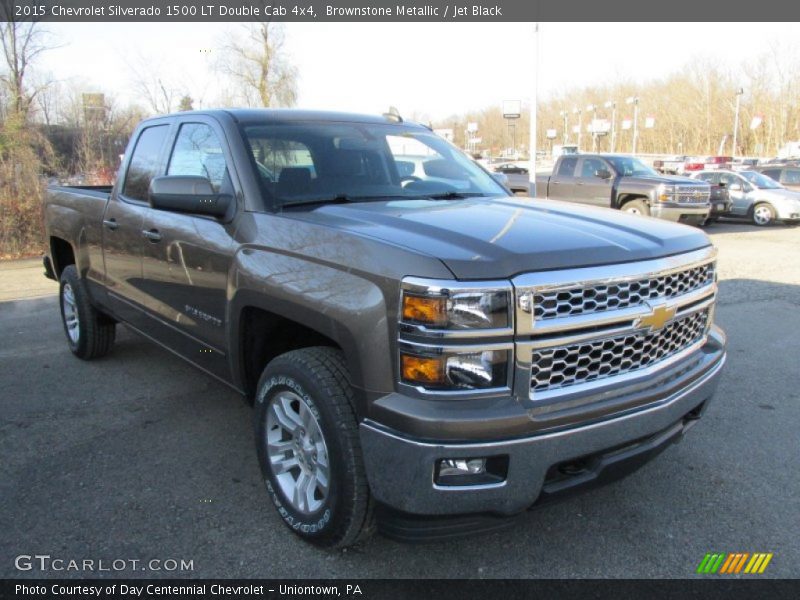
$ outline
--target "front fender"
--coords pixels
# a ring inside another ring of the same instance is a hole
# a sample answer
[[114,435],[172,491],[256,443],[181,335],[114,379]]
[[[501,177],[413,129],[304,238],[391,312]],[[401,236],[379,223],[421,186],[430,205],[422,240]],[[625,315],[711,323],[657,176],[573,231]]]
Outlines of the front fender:
[[[357,274],[326,264],[302,258],[255,248],[243,248],[237,253],[231,273],[228,304],[229,340],[231,370],[235,378],[241,379],[241,363],[239,338],[241,313],[245,307],[256,307],[304,325],[333,340],[341,347],[345,355],[354,387],[370,392],[389,392],[394,379],[390,343],[392,333],[387,318],[388,311],[384,298],[384,292],[375,282]],[[242,381],[237,381],[237,386],[242,387]]]

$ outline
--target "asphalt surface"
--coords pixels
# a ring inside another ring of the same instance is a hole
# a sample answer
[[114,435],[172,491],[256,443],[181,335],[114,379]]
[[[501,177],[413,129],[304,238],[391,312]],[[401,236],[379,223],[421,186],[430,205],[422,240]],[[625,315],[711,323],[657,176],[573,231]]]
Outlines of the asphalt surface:
[[[251,411],[236,394],[178,359],[121,328],[113,355],[96,362],[81,362],[68,352],[57,309],[55,284],[43,279],[38,261],[0,263],[0,563],[0,577],[62,576],[325,577],[568,577],[690,577],[706,552],[771,552],[775,555],[764,576],[800,576],[800,541],[796,533],[800,511],[800,368],[800,228],[774,227],[762,230],[744,224],[722,223],[708,229],[720,249],[721,298],[716,317],[731,339],[729,361],[715,401],[686,439],[625,480],[527,515],[511,529],[449,543],[406,545],[377,536],[361,548],[335,552],[317,550],[291,535],[276,515],[262,487],[251,434]],[[145,572],[128,567],[119,572],[17,571],[14,557],[37,554],[69,560],[192,560],[193,571]]]

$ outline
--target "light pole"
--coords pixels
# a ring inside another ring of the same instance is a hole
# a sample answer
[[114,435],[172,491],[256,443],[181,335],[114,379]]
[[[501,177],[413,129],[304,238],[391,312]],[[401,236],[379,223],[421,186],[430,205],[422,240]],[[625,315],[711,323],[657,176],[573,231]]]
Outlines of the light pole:
[[563,144],[566,145],[568,141],[568,116],[569,112],[565,110],[560,111],[560,115],[563,119]]
[[743,88],[739,87],[736,92],[735,118],[733,136],[733,144],[732,157],[735,159],[737,151],[737,142],[739,125],[740,103],[740,99],[744,92]]
[[615,149],[616,135],[616,101],[607,101],[604,105],[606,109],[607,108],[611,108],[612,110],[611,133],[610,144],[610,152],[613,153]]
[[592,121],[590,126],[591,128],[593,153],[597,153],[597,131],[596,133],[595,128],[597,117],[597,105],[591,104],[586,107],[586,111],[593,113]]
[[627,98],[626,99],[626,104],[632,104],[634,108],[633,123],[633,131],[632,150],[632,154],[635,155],[637,150],[638,132],[638,112],[639,98],[636,96],[632,96]]
[[578,141],[577,139],[578,150],[580,151],[581,147],[582,131],[582,110],[578,108],[573,108],[573,114],[578,114]]
[[537,117],[538,91],[539,51],[539,22],[533,24],[533,40],[534,63],[532,89],[532,96],[530,104],[529,143],[528,190],[530,197],[536,197],[536,185],[535,181],[536,173],[537,149]]

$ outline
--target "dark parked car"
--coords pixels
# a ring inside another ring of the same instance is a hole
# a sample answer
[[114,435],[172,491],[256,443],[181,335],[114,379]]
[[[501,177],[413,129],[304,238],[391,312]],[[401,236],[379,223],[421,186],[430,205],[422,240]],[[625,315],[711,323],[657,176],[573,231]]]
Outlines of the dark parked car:
[[769,165],[756,168],[754,170],[759,172],[776,181],[786,188],[791,190],[800,191],[800,166],[777,166]]
[[528,174],[528,169],[524,167],[511,163],[506,163],[495,167],[492,169],[496,172],[499,172],[507,174]]
[[505,163],[493,168],[493,172],[505,175],[507,179],[504,184],[512,193],[525,196],[529,195],[530,184],[528,175],[529,171],[527,168],[511,163]]
[[[701,418],[716,388],[726,356],[724,333],[714,326],[716,252],[705,233],[670,223],[567,203],[516,199],[463,153],[425,127],[391,118],[299,111],[224,110],[182,113],[145,120],[133,133],[116,184],[107,188],[50,187],[45,200],[46,273],[60,282],[60,309],[69,350],[82,360],[109,354],[121,322],[241,393],[254,404],[255,445],[269,499],[286,525],[299,536],[322,546],[347,546],[369,535],[379,513],[383,531],[405,539],[431,527],[436,534],[472,531],[550,500],[619,477],[680,440]],[[102,377],[105,370],[85,368],[83,378]]]

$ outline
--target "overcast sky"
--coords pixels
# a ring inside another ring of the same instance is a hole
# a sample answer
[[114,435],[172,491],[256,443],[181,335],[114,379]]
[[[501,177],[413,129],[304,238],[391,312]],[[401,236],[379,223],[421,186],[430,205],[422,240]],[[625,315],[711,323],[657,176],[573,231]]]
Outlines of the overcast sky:
[[[529,99],[533,94],[534,38],[532,24],[450,23],[290,23],[285,25],[287,54],[299,71],[299,107],[377,113],[394,104],[404,114],[418,113],[434,119],[490,105],[500,105],[503,99]],[[683,65],[693,55],[712,57],[733,68],[777,42],[798,48],[796,23],[771,24],[727,23],[584,24],[542,23],[539,36],[539,97],[575,86],[625,77],[635,80],[655,79]],[[216,92],[216,80],[211,66],[226,31],[236,24],[207,23],[193,24],[52,23],[45,26],[63,47],[46,55],[38,66],[53,73],[56,78],[78,82],[85,91],[113,92],[123,102],[137,99],[129,66],[144,59],[158,66],[165,78],[180,81],[192,97],[208,106]]]

